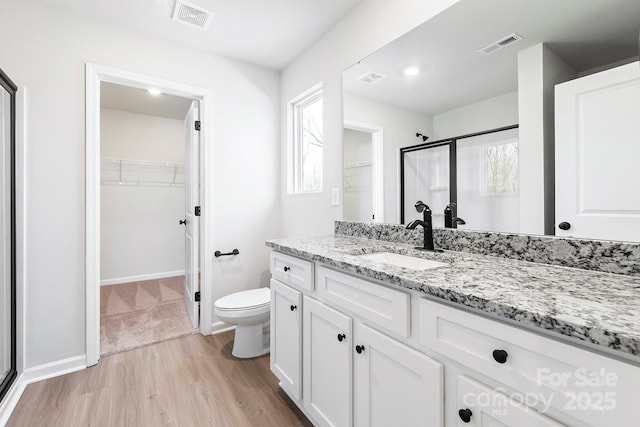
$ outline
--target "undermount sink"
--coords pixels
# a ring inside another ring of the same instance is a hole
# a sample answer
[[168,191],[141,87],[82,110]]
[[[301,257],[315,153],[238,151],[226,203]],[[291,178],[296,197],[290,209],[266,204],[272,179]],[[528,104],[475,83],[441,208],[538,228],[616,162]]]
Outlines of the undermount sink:
[[449,265],[448,264],[436,261],[388,252],[381,252],[379,253],[369,254],[360,256],[360,258],[372,261],[415,270],[427,270]]

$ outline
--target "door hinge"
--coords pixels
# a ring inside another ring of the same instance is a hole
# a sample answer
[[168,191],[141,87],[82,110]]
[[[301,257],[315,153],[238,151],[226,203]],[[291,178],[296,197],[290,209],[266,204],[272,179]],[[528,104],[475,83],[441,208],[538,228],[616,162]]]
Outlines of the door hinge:
[[200,120],[196,120],[194,126],[196,131],[200,131],[201,129],[201,122]]
[[200,291],[196,291],[198,292],[195,292],[195,301],[198,302],[201,300],[201,296]]
[[199,217],[200,215],[201,217],[201,207],[199,206],[195,206],[194,211],[194,215]]

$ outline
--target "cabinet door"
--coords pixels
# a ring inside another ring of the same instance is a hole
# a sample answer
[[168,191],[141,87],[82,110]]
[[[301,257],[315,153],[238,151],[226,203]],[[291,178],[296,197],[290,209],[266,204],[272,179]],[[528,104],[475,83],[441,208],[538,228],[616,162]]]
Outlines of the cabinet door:
[[483,427],[562,427],[563,425],[545,416],[533,409],[518,403],[516,399],[508,397],[499,391],[493,390],[461,374],[458,379],[458,413],[449,415],[458,419],[458,426]]
[[275,280],[271,279],[270,341],[270,367],[273,373],[280,379],[282,387],[293,397],[299,400],[301,399],[301,328],[302,298],[301,293]]
[[303,358],[304,407],[311,417],[321,426],[331,426],[346,427],[352,425],[352,336],[352,322],[351,318],[309,297],[303,297],[303,326],[304,330],[303,341]]
[[[640,181],[640,169],[637,164],[640,153],[640,69],[636,62],[567,82],[556,86],[555,151],[556,217],[556,235],[601,239],[632,241],[640,241],[640,193],[637,186]],[[562,221],[567,223],[559,228]]]
[[405,427],[416,426],[426,426],[435,427],[443,425],[443,373],[441,364],[424,355],[360,323],[357,327],[357,342],[360,352],[354,355],[355,426],[401,426]]

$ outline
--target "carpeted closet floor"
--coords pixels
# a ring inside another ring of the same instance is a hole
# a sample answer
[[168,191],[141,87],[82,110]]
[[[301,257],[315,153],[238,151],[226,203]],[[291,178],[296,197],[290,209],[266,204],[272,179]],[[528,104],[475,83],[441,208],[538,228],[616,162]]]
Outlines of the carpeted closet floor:
[[188,318],[184,304],[184,276],[166,278],[114,285],[101,286],[100,351],[102,355],[117,353],[153,343],[198,332],[192,326]]

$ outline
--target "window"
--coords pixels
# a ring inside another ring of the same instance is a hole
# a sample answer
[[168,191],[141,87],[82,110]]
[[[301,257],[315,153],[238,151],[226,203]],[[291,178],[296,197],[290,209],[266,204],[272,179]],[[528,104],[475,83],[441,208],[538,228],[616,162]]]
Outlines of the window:
[[519,189],[518,180],[518,141],[509,141],[485,146],[483,153],[483,179],[484,189],[483,194],[490,195],[507,194],[518,193]]
[[322,86],[318,85],[310,89],[292,101],[289,108],[290,114],[289,126],[291,126],[292,144],[290,144],[292,155],[292,172],[291,177],[294,185],[289,185],[289,192],[300,193],[318,192],[322,191],[323,147],[323,111]]

